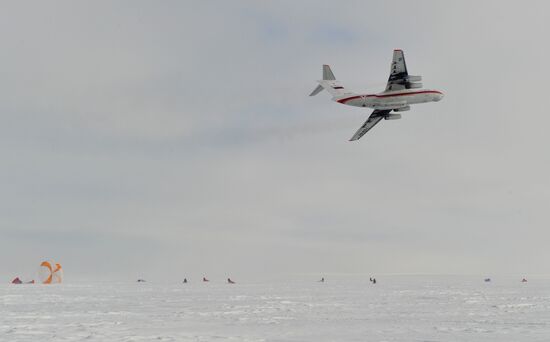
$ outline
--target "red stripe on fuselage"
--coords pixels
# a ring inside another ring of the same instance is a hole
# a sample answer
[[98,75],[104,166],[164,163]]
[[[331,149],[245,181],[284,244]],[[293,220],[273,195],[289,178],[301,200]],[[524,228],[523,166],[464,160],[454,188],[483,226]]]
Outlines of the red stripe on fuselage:
[[366,98],[371,97],[382,98],[395,97],[411,95],[426,94],[432,93],[435,94],[443,94],[441,93],[442,92],[429,90],[430,91],[424,91],[410,92],[394,94],[378,94],[360,95],[346,98],[338,100],[337,102],[341,103],[345,103],[348,101],[361,98]]

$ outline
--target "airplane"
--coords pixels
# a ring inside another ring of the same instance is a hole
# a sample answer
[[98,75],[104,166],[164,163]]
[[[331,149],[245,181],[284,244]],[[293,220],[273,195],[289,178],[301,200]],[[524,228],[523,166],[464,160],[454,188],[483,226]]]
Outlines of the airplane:
[[382,92],[375,94],[356,94],[345,88],[336,79],[329,65],[323,65],[323,79],[317,82],[320,84],[314,89],[310,96],[314,96],[323,90],[327,90],[332,96],[332,100],[339,103],[352,106],[359,107],[373,108],[374,110],[367,120],[357,131],[352,137],[350,141],[358,140],[379,122],[383,119],[388,120],[401,119],[401,112],[410,110],[410,105],[431,102],[439,102],[445,95],[439,90],[422,89],[421,76],[412,76],[408,74],[403,51],[399,49],[393,50],[393,59],[391,65],[390,75],[387,84],[386,89]]

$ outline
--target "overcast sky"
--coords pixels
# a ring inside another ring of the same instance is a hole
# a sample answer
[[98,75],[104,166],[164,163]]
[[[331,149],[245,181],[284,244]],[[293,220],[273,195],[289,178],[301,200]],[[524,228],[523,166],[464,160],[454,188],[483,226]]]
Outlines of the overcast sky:
[[[0,14],[0,187],[0,276],[29,275],[44,258],[60,261],[70,276],[127,279],[161,277],[170,279],[210,277],[248,279],[288,274],[382,273],[535,274],[549,274],[550,208],[550,110],[548,106],[549,5],[544,1],[512,5],[507,2],[357,1],[321,3],[317,1],[197,1],[4,2]],[[308,98],[321,74],[321,63],[330,64],[338,80],[353,90],[375,92],[384,88],[394,47],[404,49],[409,73],[422,75],[425,87],[443,91],[446,95],[442,102],[417,105],[400,120],[382,122],[358,142],[347,142],[371,111],[333,103],[326,92]]]

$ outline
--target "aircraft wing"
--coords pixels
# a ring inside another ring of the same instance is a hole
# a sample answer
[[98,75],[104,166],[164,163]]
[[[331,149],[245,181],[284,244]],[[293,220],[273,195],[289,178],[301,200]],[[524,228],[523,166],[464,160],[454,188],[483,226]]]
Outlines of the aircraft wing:
[[403,51],[401,50],[394,50],[393,57],[391,65],[390,74],[387,85],[386,91],[395,90],[399,90],[406,89],[405,83],[407,82],[408,74]]
[[357,131],[350,140],[350,141],[354,141],[359,139],[378,123],[381,120],[388,114],[392,111],[390,110],[374,110],[367,120]]

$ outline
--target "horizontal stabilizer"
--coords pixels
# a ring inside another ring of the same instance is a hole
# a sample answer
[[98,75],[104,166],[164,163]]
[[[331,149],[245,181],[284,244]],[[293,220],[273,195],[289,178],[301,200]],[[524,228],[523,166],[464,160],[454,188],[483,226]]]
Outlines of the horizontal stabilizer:
[[309,96],[314,96],[316,95],[324,89],[321,85],[318,85]]

